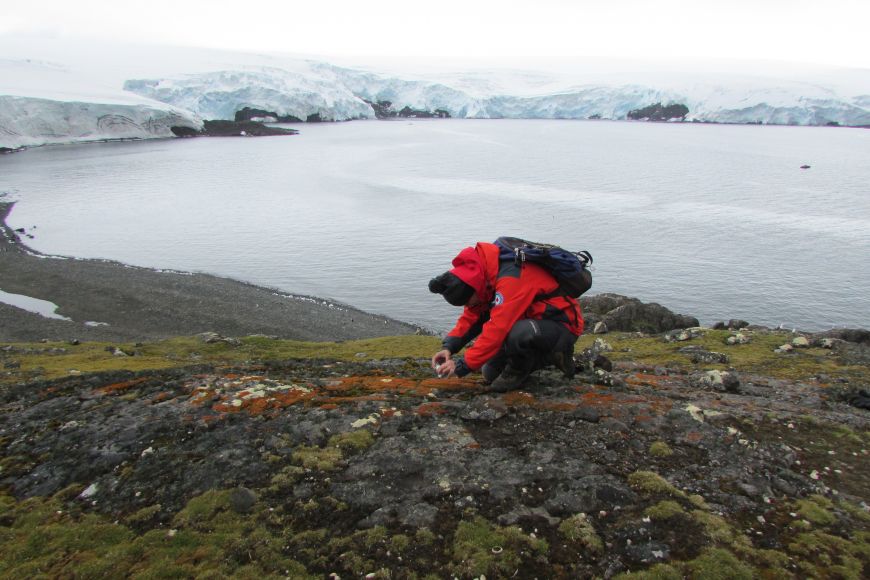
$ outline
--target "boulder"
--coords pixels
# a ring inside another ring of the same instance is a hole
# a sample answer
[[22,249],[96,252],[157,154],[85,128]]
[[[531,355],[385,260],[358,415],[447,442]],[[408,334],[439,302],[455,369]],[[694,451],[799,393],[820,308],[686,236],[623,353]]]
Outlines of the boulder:
[[697,388],[710,390],[719,392],[740,393],[740,381],[734,374],[726,371],[712,370],[701,373],[695,374],[690,377],[690,382]]
[[849,342],[867,345],[870,346],[870,330],[860,329],[834,329],[815,335],[820,338],[830,338],[843,340]]
[[739,332],[725,339],[725,343],[729,345],[748,344],[752,340],[746,335]]
[[603,322],[609,331],[638,332],[656,334],[673,330],[700,326],[697,318],[675,313],[656,303],[650,303],[646,304],[637,299],[614,294],[606,293],[587,297],[581,297],[580,301],[587,323],[587,328],[594,329],[598,322]]
[[731,319],[726,323],[721,321],[714,324],[713,329],[718,330],[728,329],[731,330],[739,330],[748,327],[749,323],[743,320],[737,319]]

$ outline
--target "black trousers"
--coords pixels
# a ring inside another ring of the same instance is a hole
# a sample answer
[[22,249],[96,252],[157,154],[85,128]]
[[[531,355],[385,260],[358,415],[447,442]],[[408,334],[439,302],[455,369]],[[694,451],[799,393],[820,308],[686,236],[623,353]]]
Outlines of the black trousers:
[[482,371],[485,379],[489,381],[494,380],[508,364],[516,371],[529,373],[552,363],[552,354],[558,352],[572,352],[577,339],[564,324],[550,320],[523,319],[515,323],[498,353],[484,365]]

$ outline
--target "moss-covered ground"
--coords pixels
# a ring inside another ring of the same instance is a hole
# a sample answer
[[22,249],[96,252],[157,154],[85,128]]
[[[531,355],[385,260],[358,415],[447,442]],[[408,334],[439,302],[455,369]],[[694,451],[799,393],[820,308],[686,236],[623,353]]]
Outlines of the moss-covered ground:
[[[723,439],[732,433],[737,450],[762,445],[800,458],[794,469],[821,483],[816,491],[783,492],[772,498],[737,493],[736,507],[716,504],[688,487],[679,476],[701,459],[715,465],[715,446],[698,447],[707,431],[632,433],[615,420],[643,430],[648,418],[636,411],[630,423],[617,407],[621,400],[666,418],[692,395],[684,391],[665,407],[651,392],[655,368],[673,376],[717,368],[818,389],[817,397],[834,399],[837,384],[870,385],[868,366],[844,363],[828,349],[806,348],[785,354],[774,351],[792,338],[789,333],[756,333],[749,344],[726,345],[731,332],[705,330],[703,336],[684,343],[628,334],[604,336],[612,349],[605,354],[626,374],[626,393],[581,377],[569,385],[576,402],[548,401],[541,394],[511,393],[499,399],[505,408],[528,407],[521,424],[533,425],[532,413],[543,416],[539,439],[579,426],[553,415],[596,409],[590,424],[601,434],[602,472],[616,479],[635,499],[597,511],[501,523],[485,503],[465,502],[471,491],[457,492],[438,504],[439,515],[431,526],[380,525],[358,528],[359,512],[327,491],[350,462],[375,448],[390,433],[378,431],[363,418],[347,431],[326,434],[321,443],[274,442],[289,448],[285,456],[262,451],[262,460],[273,469],[248,489],[215,487],[188,498],[175,510],[156,503],[125,510],[100,510],[87,500],[85,480],[52,494],[24,497],[10,484],[0,491],[0,578],[326,578],[561,578],[614,577],[623,579],[868,578],[870,570],[870,463],[870,436],[863,410],[841,424],[811,412],[795,413],[779,408],[760,415],[754,411],[722,421]],[[259,378],[256,387],[273,399],[245,385],[223,398],[237,379],[220,369],[263,370],[272,361],[297,361],[321,367],[336,362],[406,361],[420,373],[440,340],[425,335],[335,343],[305,343],[257,337],[208,344],[193,336],[140,344],[9,343],[0,345],[0,389],[20,389],[36,382],[119,371],[145,371],[206,366],[223,381],[192,373],[190,381],[200,381],[187,404],[196,404],[196,394],[209,393],[207,403],[227,414],[248,410],[250,417],[300,404],[321,411],[383,395],[375,388],[389,389],[379,420],[390,418],[392,402],[407,396],[420,419],[437,423],[447,411],[468,419],[463,409],[473,402],[475,384],[443,382],[445,392],[460,394],[446,401],[431,393],[433,380],[391,374],[391,367],[375,368],[370,377],[337,376],[306,387]],[[9,452],[19,435],[8,427],[0,436],[0,477],[23,477],[45,458],[36,453],[25,457]],[[137,376],[121,383],[95,384],[103,396],[133,397],[150,378]],[[697,364],[681,349],[689,344],[729,356],[727,364]],[[542,506],[549,484],[542,476],[537,489],[521,489],[533,509]],[[630,559],[632,547],[650,538],[649,558]],[[591,347],[597,337],[583,336],[576,351]],[[477,441],[465,447],[486,444],[484,427],[477,427]],[[699,426],[717,415],[696,413]],[[631,380],[639,371],[649,371],[649,377]],[[276,401],[272,407],[256,406],[257,401]],[[723,482],[720,499],[731,489]],[[505,431],[491,430],[494,439]]]
[[[252,336],[238,339],[237,343],[221,341],[206,343],[196,337],[181,337],[154,342],[117,344],[101,343],[0,343],[0,354],[5,362],[14,362],[14,368],[5,368],[0,375],[0,384],[40,378],[49,379],[80,373],[125,369],[134,371],[188,366],[199,363],[230,365],[255,361],[298,359],[370,360],[429,357],[439,347],[440,339],[430,336],[401,336],[339,342],[305,342]],[[649,367],[664,367],[687,371],[700,367],[691,360],[691,354],[679,351],[688,345],[726,354],[730,362],[702,365],[706,370],[735,368],[743,372],[784,379],[807,380],[822,376],[870,381],[868,366],[845,364],[825,348],[803,348],[784,355],[775,350],[793,339],[793,334],[785,331],[752,334],[751,343],[727,345],[726,340],[734,333],[723,330],[704,330],[701,337],[685,342],[668,342],[659,337],[615,332],[604,337],[613,349],[605,354],[615,363],[626,362]],[[597,337],[584,334],[576,345],[577,352],[592,345]]]

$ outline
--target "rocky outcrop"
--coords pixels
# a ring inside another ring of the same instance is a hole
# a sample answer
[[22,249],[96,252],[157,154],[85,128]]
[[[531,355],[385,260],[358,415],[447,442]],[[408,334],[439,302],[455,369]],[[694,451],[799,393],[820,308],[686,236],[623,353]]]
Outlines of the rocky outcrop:
[[430,110],[420,109],[415,109],[407,105],[399,110],[394,109],[392,101],[384,100],[374,102],[362,99],[372,107],[378,119],[386,119],[398,117],[409,118],[450,118],[451,116],[447,110],[441,109]]
[[249,107],[245,107],[236,112],[234,120],[237,122],[252,121],[258,122],[287,123],[295,123],[302,122],[302,120],[292,115],[281,115],[275,112]]
[[209,121],[204,121],[204,126],[201,134],[205,136],[262,136],[291,135],[298,134],[298,130],[276,127],[269,127],[260,122],[246,121],[237,122],[235,121],[211,120]]
[[246,121],[205,120],[203,124],[203,129],[198,131],[184,126],[172,126],[171,131],[177,137],[197,137],[201,136],[218,137],[224,137],[247,136],[251,137],[262,136],[293,135],[298,134],[297,130],[278,127],[269,127],[260,122]]
[[675,313],[656,303],[644,303],[637,299],[610,293],[579,298],[583,310],[587,331],[591,333],[599,322],[603,322],[607,330],[612,331],[642,332],[655,334],[677,329],[689,328],[699,326],[699,321],[693,317]]
[[684,120],[689,112],[689,108],[682,104],[671,104],[664,107],[660,102],[645,107],[628,112],[627,118],[631,120],[664,121],[668,121],[676,119]]

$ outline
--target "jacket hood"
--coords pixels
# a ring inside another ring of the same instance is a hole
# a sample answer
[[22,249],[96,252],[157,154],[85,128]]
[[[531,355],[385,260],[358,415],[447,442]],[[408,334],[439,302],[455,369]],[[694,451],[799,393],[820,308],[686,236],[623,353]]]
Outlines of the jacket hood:
[[449,271],[454,275],[474,289],[481,298],[487,296],[486,287],[487,289],[486,279],[483,261],[474,247],[467,247],[460,252],[452,261],[453,268]]

